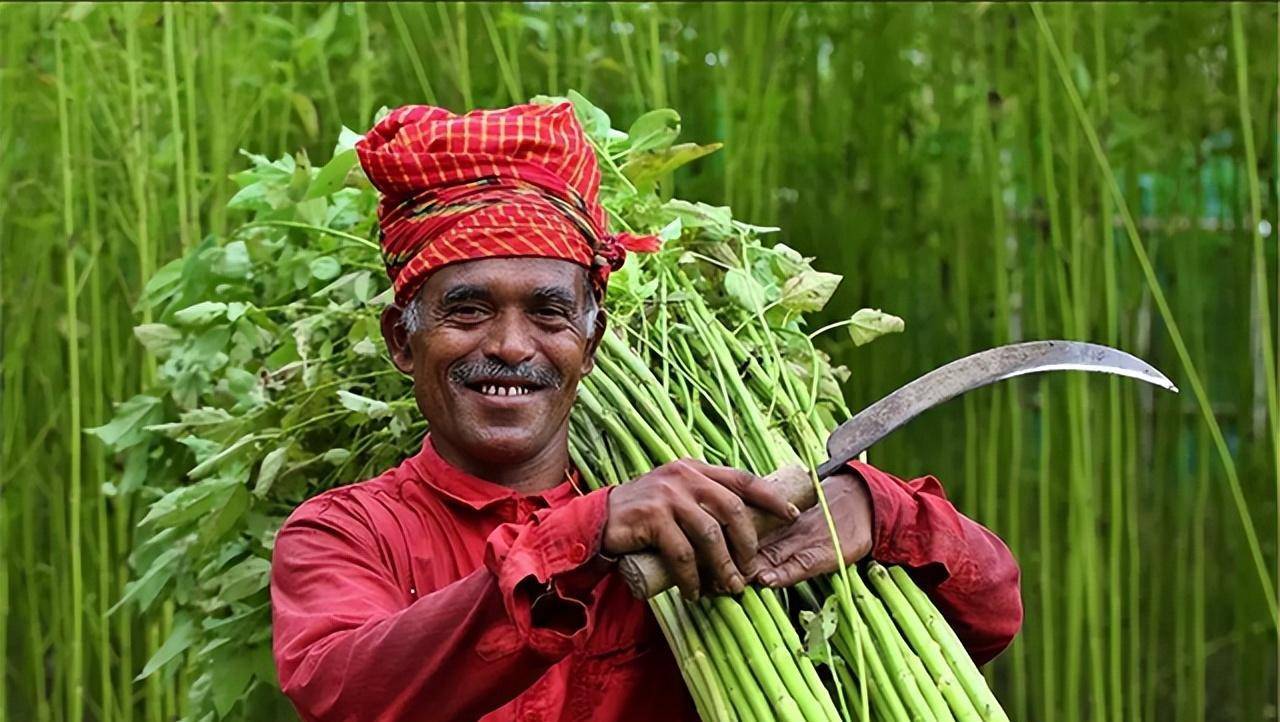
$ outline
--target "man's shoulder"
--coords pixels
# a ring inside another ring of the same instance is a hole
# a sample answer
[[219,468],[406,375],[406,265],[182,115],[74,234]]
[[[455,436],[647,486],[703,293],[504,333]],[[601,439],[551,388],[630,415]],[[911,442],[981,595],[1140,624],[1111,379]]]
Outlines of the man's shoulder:
[[295,508],[285,522],[285,526],[311,521],[320,522],[366,518],[370,504],[397,500],[401,497],[399,488],[404,481],[401,472],[403,465],[393,467],[374,477],[328,489],[306,499]]

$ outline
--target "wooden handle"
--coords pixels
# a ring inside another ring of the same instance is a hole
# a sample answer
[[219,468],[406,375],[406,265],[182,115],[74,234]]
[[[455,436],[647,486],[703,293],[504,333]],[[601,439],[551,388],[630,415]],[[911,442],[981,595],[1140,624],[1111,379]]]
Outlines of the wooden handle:
[[[660,556],[651,552],[637,552],[625,555],[619,560],[618,567],[633,595],[639,599],[648,599],[676,585]],[[780,468],[763,480],[775,487],[783,497],[803,511],[818,503],[810,472],[802,466],[794,465]],[[752,508],[749,512],[757,534],[761,537],[786,523],[774,515]]]

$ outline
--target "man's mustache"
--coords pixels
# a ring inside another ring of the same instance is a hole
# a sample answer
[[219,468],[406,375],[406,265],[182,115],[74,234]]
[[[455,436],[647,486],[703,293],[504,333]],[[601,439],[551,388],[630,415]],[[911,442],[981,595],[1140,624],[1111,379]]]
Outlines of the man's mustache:
[[450,367],[449,376],[451,381],[464,385],[471,385],[479,381],[511,384],[539,388],[558,388],[563,382],[563,376],[552,366],[527,362],[516,365],[510,365],[494,359],[463,360]]

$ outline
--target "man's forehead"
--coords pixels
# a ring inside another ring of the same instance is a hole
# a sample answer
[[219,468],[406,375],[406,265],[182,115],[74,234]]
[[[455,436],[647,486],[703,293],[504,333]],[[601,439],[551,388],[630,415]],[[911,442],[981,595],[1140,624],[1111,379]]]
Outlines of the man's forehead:
[[545,258],[485,258],[450,264],[429,275],[424,287],[425,295],[441,297],[465,291],[467,295],[507,295],[561,297],[573,300],[590,294],[588,272],[580,265],[569,261]]

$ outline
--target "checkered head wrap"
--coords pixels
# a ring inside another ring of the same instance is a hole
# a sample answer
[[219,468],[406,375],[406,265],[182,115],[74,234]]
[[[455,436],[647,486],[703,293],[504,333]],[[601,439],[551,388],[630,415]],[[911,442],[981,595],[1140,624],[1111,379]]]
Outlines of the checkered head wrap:
[[627,251],[656,251],[660,242],[654,237],[608,232],[606,212],[598,201],[600,174],[593,149],[568,102],[552,105],[525,104],[497,110],[475,110],[460,116],[438,107],[415,105],[400,107],[383,118],[354,146],[363,170],[381,195],[378,211],[383,259],[400,307],[412,300],[430,272],[450,263],[489,257],[536,257],[564,259],[589,269],[594,292],[602,297],[610,272],[622,267]]

